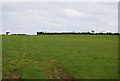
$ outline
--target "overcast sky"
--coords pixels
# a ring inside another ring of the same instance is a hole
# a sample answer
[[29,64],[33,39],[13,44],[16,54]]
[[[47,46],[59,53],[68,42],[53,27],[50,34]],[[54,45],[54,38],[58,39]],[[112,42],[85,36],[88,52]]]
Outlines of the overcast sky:
[[85,32],[89,31],[94,30],[97,32],[117,32],[118,30],[118,3],[116,2],[102,2],[104,3],[96,2],[6,2],[2,3],[2,12],[3,14],[0,14],[0,16],[2,15],[2,32],[5,33],[6,31],[10,31],[12,33],[21,33],[36,34],[37,31],[56,32],[72,32],[70,31],[79,32]]

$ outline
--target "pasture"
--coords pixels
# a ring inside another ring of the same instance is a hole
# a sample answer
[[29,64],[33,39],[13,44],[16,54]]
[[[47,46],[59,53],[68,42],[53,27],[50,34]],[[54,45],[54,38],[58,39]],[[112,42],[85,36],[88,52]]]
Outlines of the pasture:
[[62,79],[60,78],[69,79],[73,78],[76,79],[117,79],[118,77],[118,36],[112,35],[25,35],[4,35],[6,36],[2,36],[2,58],[3,74],[2,72],[3,79]]

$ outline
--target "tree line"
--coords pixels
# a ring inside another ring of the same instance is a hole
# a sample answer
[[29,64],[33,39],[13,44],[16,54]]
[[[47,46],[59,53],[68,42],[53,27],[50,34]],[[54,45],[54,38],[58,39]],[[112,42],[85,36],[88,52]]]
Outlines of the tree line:
[[[91,32],[60,32],[62,33],[56,32],[51,32],[53,33],[49,32],[37,32],[37,35],[120,35],[120,33],[114,33],[110,32],[104,33],[94,33],[93,29]],[[6,35],[28,35],[26,34],[10,34],[10,32],[6,32]]]
[[105,33],[97,33],[91,32],[93,33],[89,32],[64,32],[60,33],[56,32],[51,33],[49,32],[37,32],[37,35],[63,35],[61,34],[67,35],[71,35],[69,34],[76,35],[120,35],[119,33],[113,33],[109,32]]

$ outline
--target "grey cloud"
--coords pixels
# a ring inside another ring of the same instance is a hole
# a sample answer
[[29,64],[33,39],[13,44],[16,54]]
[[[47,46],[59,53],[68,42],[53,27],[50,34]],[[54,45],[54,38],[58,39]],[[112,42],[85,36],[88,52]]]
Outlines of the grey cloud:
[[70,2],[72,3],[66,2],[61,3],[57,2],[52,2],[54,3],[49,2],[45,2],[35,3],[36,2],[30,3],[21,2],[17,3],[5,3],[7,2],[3,3],[3,33],[6,31],[11,31],[11,33],[28,33],[33,34],[37,31],[77,31],[90,31],[93,29],[98,32],[103,31],[110,31],[117,32],[118,27],[117,24],[117,3],[109,3],[111,2],[105,3],[100,3],[90,2],[85,3],[81,2]]

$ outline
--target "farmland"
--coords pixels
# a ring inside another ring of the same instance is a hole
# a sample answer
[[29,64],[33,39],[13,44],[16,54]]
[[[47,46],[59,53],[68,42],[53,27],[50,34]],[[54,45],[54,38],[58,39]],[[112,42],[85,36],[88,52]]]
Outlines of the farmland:
[[118,36],[116,35],[20,35],[22,36],[14,35],[4,35],[6,36],[2,36],[2,51],[3,71],[3,79],[54,79],[65,78],[72,79],[70,78],[79,79],[117,79],[118,77]]

